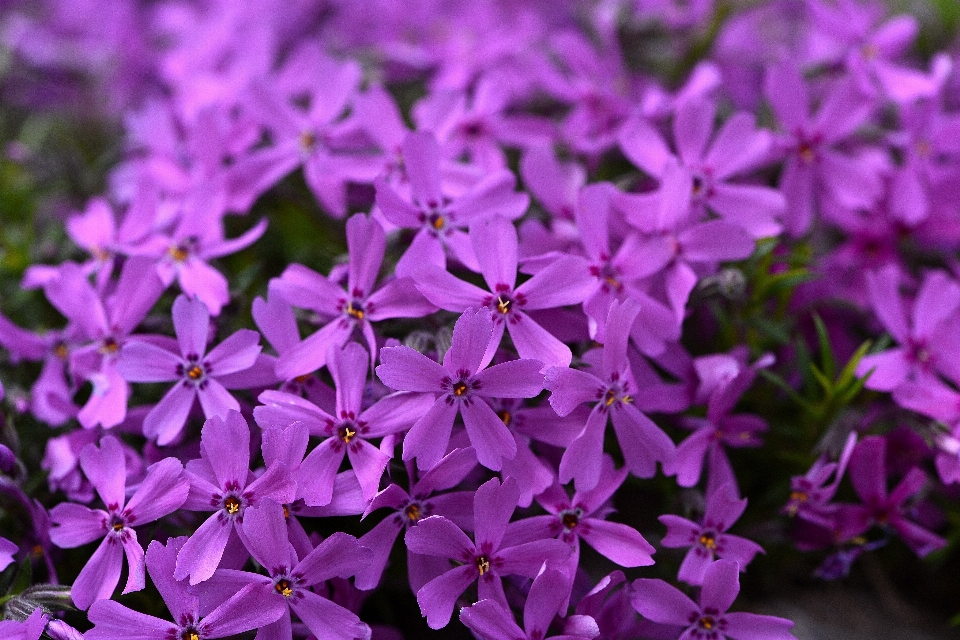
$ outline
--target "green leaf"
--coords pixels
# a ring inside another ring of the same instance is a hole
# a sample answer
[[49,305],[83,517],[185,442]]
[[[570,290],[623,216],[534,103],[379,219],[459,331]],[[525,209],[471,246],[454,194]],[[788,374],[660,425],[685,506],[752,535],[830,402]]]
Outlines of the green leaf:
[[13,595],[20,594],[30,586],[32,581],[32,567],[30,558],[28,557],[21,562],[15,579],[9,591],[8,595]]
[[813,314],[813,320],[816,330],[819,344],[820,352],[821,365],[824,375],[831,380],[835,379],[836,363],[826,326],[818,314]]

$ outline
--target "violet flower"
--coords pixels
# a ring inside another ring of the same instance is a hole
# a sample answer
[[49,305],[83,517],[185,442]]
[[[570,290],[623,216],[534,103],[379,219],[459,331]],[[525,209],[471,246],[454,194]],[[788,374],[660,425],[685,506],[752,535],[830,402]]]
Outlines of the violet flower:
[[420,521],[417,526],[408,529],[405,539],[408,549],[416,553],[452,559],[461,564],[425,584],[417,593],[417,600],[430,628],[437,629],[444,627],[449,622],[456,600],[474,581],[478,581],[480,600],[491,599],[508,607],[500,576],[514,574],[534,578],[545,562],[550,566],[567,559],[571,547],[558,540],[542,540],[511,546],[504,544],[503,539],[507,524],[516,507],[519,495],[515,480],[510,478],[501,485],[495,477],[479,487],[474,498],[475,541],[471,540],[458,526],[443,516],[431,516]]
[[146,556],[146,565],[152,579],[175,622],[170,622],[132,610],[115,601],[101,600],[91,607],[88,616],[94,627],[85,633],[85,640],[115,640],[120,637],[132,640],[198,640],[230,636],[268,625],[284,614],[284,603],[264,599],[253,584],[232,594],[230,598],[201,618],[199,598],[188,591],[187,585],[174,579],[174,567],[186,541],[185,537],[171,538],[165,546],[156,541],[150,543]]
[[181,432],[194,401],[198,398],[206,417],[225,417],[230,410],[239,410],[239,404],[218,378],[249,369],[253,366],[262,348],[259,344],[259,333],[241,328],[208,352],[207,347],[210,317],[207,307],[202,301],[180,294],[174,302],[172,312],[180,354],[151,342],[132,339],[123,346],[118,370],[125,379],[134,382],[177,382],[147,415],[144,421],[144,434],[162,446],[171,443]]
[[899,289],[901,277],[900,270],[893,264],[865,275],[871,306],[882,324],[899,345],[879,353],[865,355],[858,364],[856,371],[858,376],[870,375],[865,383],[866,388],[884,391],[893,391],[906,382],[916,382],[922,384],[935,383],[938,372],[956,380],[960,380],[960,370],[953,357],[947,356],[955,350],[954,340],[950,334],[956,331],[957,319],[954,314],[960,306],[960,287],[954,279],[942,272],[931,272],[925,276],[917,293],[908,317]]
[[435,265],[426,265],[414,275],[417,287],[425,297],[440,308],[459,313],[470,307],[486,308],[493,321],[494,337],[489,346],[485,360],[489,361],[500,343],[505,329],[510,335],[520,357],[526,359],[537,359],[549,366],[568,366],[572,358],[570,349],[529,315],[530,311],[551,309],[583,302],[596,284],[584,259],[576,256],[561,256],[524,283],[516,287],[518,246],[517,233],[511,222],[501,216],[475,222],[470,228],[470,238],[488,291],[462,280]]
[[625,480],[628,472],[626,468],[615,469],[611,457],[604,456],[598,484],[592,490],[576,492],[572,498],[556,480],[547,490],[536,497],[537,502],[547,511],[548,515],[531,516],[508,525],[507,540],[524,542],[545,538],[558,538],[573,547],[568,567],[569,576],[573,576],[579,562],[581,539],[602,555],[620,566],[629,567],[648,566],[653,564],[654,547],[647,542],[640,533],[628,525],[604,519],[613,511],[608,502]]
[[284,379],[310,373],[326,364],[326,356],[331,346],[342,347],[357,329],[361,332],[372,355],[377,352],[377,343],[371,323],[397,317],[422,317],[435,311],[435,307],[419,294],[409,278],[392,279],[378,289],[373,289],[384,258],[387,237],[379,222],[359,213],[349,218],[346,225],[347,245],[350,258],[347,269],[347,286],[345,290],[327,278],[301,265],[289,265],[280,277],[271,281],[271,293],[292,306],[313,310],[329,321],[317,331],[296,345],[285,349],[277,363],[277,374]]
[[[374,551],[371,563],[358,572],[355,583],[358,588],[366,590],[374,589],[379,583],[398,533],[418,524],[422,519],[435,515],[441,515],[451,520],[463,529],[473,530],[472,491],[448,491],[460,483],[477,466],[476,455],[472,447],[462,449],[454,449],[411,485],[408,492],[396,484],[392,484],[381,491],[373,498],[363,515],[364,519],[377,509],[388,508],[394,510],[360,538],[360,542]],[[447,561],[432,556],[415,553],[407,549],[407,569],[411,588],[415,593],[427,582],[449,568]],[[409,469],[411,478],[415,470]]]
[[604,435],[609,417],[612,421],[628,468],[639,477],[650,477],[655,474],[658,461],[668,470],[673,462],[675,447],[669,437],[633,404],[633,395],[638,392],[626,353],[630,329],[640,310],[637,302],[628,300],[612,303],[606,322],[607,332],[599,375],[582,370],[554,367],[546,372],[546,388],[551,391],[550,404],[560,416],[566,416],[584,402],[594,403],[583,430],[564,452],[559,468],[559,479],[562,484],[575,478],[577,491],[588,491],[596,486],[600,477]]
[[411,428],[404,439],[403,460],[417,458],[419,468],[427,470],[436,465],[446,452],[455,418],[460,414],[480,463],[493,470],[501,469],[503,458],[513,458],[516,453],[516,443],[514,437],[490,406],[478,397],[527,398],[536,396],[543,388],[542,363],[536,360],[524,359],[509,361],[485,369],[495,324],[486,310],[468,309],[455,323],[451,348],[445,354],[442,365],[406,346],[385,347],[381,351],[381,365],[377,367],[377,374],[388,387],[399,390],[439,394],[434,404]]
[[336,409],[332,415],[307,400],[282,391],[265,391],[258,398],[263,405],[254,409],[255,419],[262,428],[267,429],[298,423],[309,428],[311,435],[325,438],[301,463],[297,476],[299,497],[304,497],[308,506],[323,506],[331,501],[334,478],[346,455],[359,482],[366,500],[372,499],[379,489],[381,476],[393,452],[381,451],[369,440],[402,431],[426,413],[434,401],[429,395],[402,392],[388,395],[364,410],[362,404],[370,357],[360,344],[351,341],[342,349],[333,346],[326,360],[336,386]]
[[309,589],[334,577],[346,578],[355,574],[369,562],[371,551],[361,546],[353,536],[338,532],[326,538],[301,559],[288,539],[283,507],[272,500],[263,500],[258,506],[248,509],[242,525],[250,553],[267,572],[268,576],[231,569],[220,569],[203,586],[200,592],[201,608],[207,602],[247,589],[255,594],[258,602],[284,611],[278,619],[260,630],[257,637],[278,640],[292,639],[291,612],[297,615],[317,638],[344,640],[369,639],[371,631],[353,612]]
[[48,621],[48,617],[39,606],[37,607],[29,617],[22,621],[12,620],[6,620],[0,621],[0,635],[6,640],[39,640],[45,629]]
[[446,265],[446,249],[450,250],[459,261],[471,268],[476,268],[478,259],[463,229],[476,221],[501,216],[512,220],[522,216],[529,204],[529,195],[514,192],[515,179],[512,173],[505,169],[491,173],[458,197],[450,198],[442,191],[441,174],[442,164],[439,147],[433,134],[419,132],[408,134],[403,143],[403,156],[411,190],[411,201],[403,197],[381,177],[376,182],[377,204],[386,219],[399,227],[418,229],[417,233],[396,266],[397,276],[413,276],[426,264],[443,270]]
[[886,439],[881,436],[868,436],[858,443],[850,458],[849,475],[855,491],[862,501],[863,505],[845,505],[840,508],[837,517],[838,539],[848,540],[865,532],[873,523],[894,530],[914,552],[922,556],[947,545],[946,540],[907,518],[909,512],[905,503],[922,490],[927,481],[926,473],[918,467],[911,468],[893,490],[887,491],[886,454]]
[[797,640],[790,632],[794,622],[781,618],[764,615],[727,611],[740,591],[738,563],[731,560],[719,560],[708,567],[704,577],[698,604],[674,587],[661,580],[651,579],[639,579],[634,582],[631,603],[640,614],[657,623],[683,626],[684,630],[680,637],[686,640],[722,640],[727,637],[736,640]]
[[187,510],[215,512],[196,529],[179,554],[174,577],[179,581],[189,576],[191,586],[209,578],[217,568],[231,535],[242,522],[246,508],[257,505],[263,498],[270,498],[282,504],[293,502],[296,486],[283,462],[275,462],[259,477],[253,478],[249,469],[250,459],[250,430],[242,415],[231,409],[223,420],[215,415],[206,421],[201,432],[201,459],[188,462],[186,474],[190,482],[190,494],[183,506]]
[[[567,596],[566,578],[560,571],[544,566],[533,582],[526,597],[523,612],[523,630],[517,625],[511,612],[495,600],[489,599],[482,600],[469,607],[461,609],[460,621],[478,636],[492,640],[541,640],[546,637],[551,624],[558,613],[563,614],[566,608],[563,604]],[[588,616],[577,616],[577,633],[567,632],[549,637],[557,639],[569,640],[598,637],[600,633],[597,623]]]
[[882,188],[879,159],[850,155],[835,148],[868,119],[874,105],[864,97],[849,79],[839,81],[826,96],[815,115],[809,113],[809,92],[807,84],[794,61],[785,59],[768,69],[765,79],[765,94],[785,132],[774,143],[788,155],[779,185],[788,203],[783,222],[788,233],[796,237],[809,229],[819,202],[825,194],[847,208],[869,207],[879,196]]
[[673,120],[673,137],[678,153],[674,156],[661,134],[644,120],[636,120],[620,134],[620,147],[631,161],[648,174],[662,179],[667,163],[676,160],[690,176],[693,206],[698,218],[703,216],[706,208],[716,211],[723,219],[742,228],[753,238],[777,235],[781,230],[778,219],[786,207],[785,198],[777,190],[757,184],[736,183],[731,179],[756,169],[766,161],[773,138],[768,131],[757,129],[754,115],[741,111],[728,118],[711,141],[717,106],[715,100],[689,100],[677,105]]
[[117,369],[123,346],[133,331],[147,315],[165,289],[147,259],[135,257],[126,260],[115,288],[107,299],[102,299],[89,282],[86,275],[73,263],[62,264],[59,277],[44,286],[45,293],[52,304],[81,329],[87,344],[70,351],[70,362],[73,373],[93,382],[93,391],[89,399],[76,416],[82,426],[88,429],[100,424],[106,428],[115,427],[125,419],[129,395],[128,385]]
[[677,515],[663,515],[658,518],[669,530],[661,543],[664,547],[673,548],[690,547],[678,571],[678,579],[693,585],[702,584],[708,567],[719,557],[738,562],[741,571],[745,571],[747,565],[757,553],[763,553],[762,547],[748,539],[725,533],[742,514],[747,504],[747,499],[737,499],[736,487],[726,483],[708,496],[702,523],[696,523]]
[[148,468],[146,477],[128,501],[125,495],[127,466],[120,442],[108,435],[101,442],[100,449],[91,443],[81,451],[80,464],[107,509],[90,509],[81,505],[65,502],[54,507],[50,514],[53,526],[49,532],[53,543],[65,549],[80,546],[103,536],[103,540],[79,574],[72,587],[72,598],[78,608],[87,609],[94,601],[111,597],[119,580],[123,553],[127,557],[128,577],[123,593],[140,590],[145,586],[143,551],[133,527],[152,522],[178,509],[187,499],[189,484],[183,473],[183,465],[174,458],[166,458]]

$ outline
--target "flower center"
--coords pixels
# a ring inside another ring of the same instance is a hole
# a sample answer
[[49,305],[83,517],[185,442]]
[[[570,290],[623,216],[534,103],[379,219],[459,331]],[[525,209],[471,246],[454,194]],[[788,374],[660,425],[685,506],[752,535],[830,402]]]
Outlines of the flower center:
[[340,426],[338,430],[339,436],[343,441],[343,442],[348,444],[354,437],[357,433],[356,426],[350,423],[347,423]]
[[362,303],[355,300],[351,300],[347,305],[344,311],[349,316],[357,320],[363,320],[365,314],[363,308]]
[[200,379],[203,375],[203,369],[199,365],[195,364],[188,369],[187,369],[185,374],[188,378],[192,380],[196,380]]
[[453,393],[457,396],[461,396],[467,392],[468,388],[467,384],[463,381],[458,381],[453,387]]
[[512,420],[512,416],[510,412],[506,410],[502,410],[496,413],[500,419],[501,419],[505,426],[509,426]]
[[715,619],[711,616],[702,616],[698,621],[698,626],[703,629],[710,630],[714,627],[716,623]]
[[497,308],[500,313],[505,314],[509,313],[512,300],[508,297],[501,295],[497,297]]
[[712,550],[716,549],[716,538],[714,532],[704,532],[699,538],[699,543],[708,550]]
[[314,147],[317,141],[317,138],[314,132],[310,131],[306,131],[301,133],[299,137],[299,142],[302,149],[306,151],[311,151]]
[[421,510],[417,504],[409,504],[404,511],[406,515],[410,521],[414,522],[418,521],[421,517]]
[[56,357],[62,360],[66,360],[69,355],[69,349],[65,343],[61,341],[56,343],[53,349],[53,352]]
[[618,400],[624,404],[628,404],[632,402],[632,397],[626,394],[622,394],[621,390],[614,388],[608,388],[604,396],[604,404],[607,408],[614,404]]
[[286,598],[289,598],[293,593],[293,589],[289,581],[285,579],[281,579],[275,583],[275,590],[280,594]]
[[807,142],[804,142],[799,145],[798,150],[798,154],[801,160],[806,163],[810,163],[814,161],[816,156],[815,152],[811,144]]
[[197,630],[191,628],[183,630],[180,636],[180,640],[200,640],[200,636]]
[[475,562],[479,572],[481,576],[490,570],[490,563],[486,556],[478,556]]
[[184,245],[180,244],[176,244],[167,249],[167,253],[177,262],[182,262],[190,257],[190,250]]
[[579,525],[582,514],[582,509],[575,509],[577,510],[566,511],[561,514],[561,521],[563,525],[568,531],[573,529]]
[[108,337],[103,340],[100,348],[100,352],[105,355],[116,353],[119,349],[119,345],[115,339],[111,337]]
[[238,498],[233,496],[225,498],[223,505],[224,510],[226,510],[228,514],[233,515],[239,511],[241,504]]

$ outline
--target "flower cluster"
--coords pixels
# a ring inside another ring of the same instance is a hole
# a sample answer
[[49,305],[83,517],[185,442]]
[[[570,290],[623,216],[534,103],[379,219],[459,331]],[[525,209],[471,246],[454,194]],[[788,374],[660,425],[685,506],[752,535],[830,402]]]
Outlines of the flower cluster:
[[[9,591],[1,636],[19,638],[200,640],[256,631],[258,640],[391,638],[415,606],[431,630],[461,623],[482,639],[667,638],[789,640],[790,620],[731,611],[743,574],[785,539],[817,559],[823,578],[845,575],[857,557],[898,538],[919,557],[947,546],[944,511],[960,476],[960,279],[960,110],[952,56],[910,57],[919,23],[908,15],[886,18],[879,0],[770,0],[730,11],[726,3],[631,0],[567,3],[464,0],[287,2],[43,0],[0,9],[0,32],[12,69],[0,84],[24,87],[20,100],[49,109],[99,95],[100,116],[123,126],[122,152],[106,174],[105,190],[65,216],[66,246],[24,266],[20,287],[58,312],[52,329],[0,299],[3,370],[23,440],[0,434],[0,498],[22,514],[21,526],[0,529],[0,566],[27,583]],[[634,516],[638,496],[660,496],[652,517]],[[69,584],[74,612],[63,622],[61,582]],[[672,43],[657,67],[652,33]],[[155,606],[121,596],[149,587]],[[31,586],[27,568],[40,562],[46,582]],[[60,95],[46,91],[69,71]]]

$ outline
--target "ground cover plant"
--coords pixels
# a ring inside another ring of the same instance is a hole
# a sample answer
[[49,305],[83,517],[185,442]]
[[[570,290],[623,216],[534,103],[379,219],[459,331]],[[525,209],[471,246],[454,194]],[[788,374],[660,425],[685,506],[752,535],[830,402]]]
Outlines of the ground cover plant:
[[13,0],[0,6],[0,399],[0,637],[22,640],[160,640],[426,637],[783,640],[794,638],[792,621],[750,607],[797,584],[857,580],[863,564],[893,585],[911,579],[915,598],[949,625],[960,557],[960,86],[954,37],[960,11],[951,0],[898,7],[871,0],[596,0],[546,1]]

